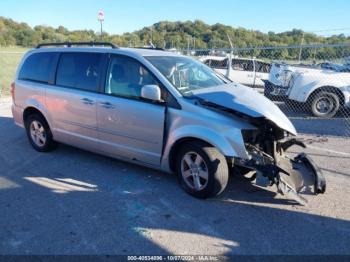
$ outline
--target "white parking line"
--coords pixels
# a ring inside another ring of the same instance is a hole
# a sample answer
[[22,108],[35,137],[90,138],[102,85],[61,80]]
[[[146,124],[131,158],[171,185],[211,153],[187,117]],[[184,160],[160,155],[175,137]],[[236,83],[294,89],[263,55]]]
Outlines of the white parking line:
[[318,147],[307,145],[307,148],[309,148],[313,149],[327,152],[331,153],[345,156],[349,156],[350,158],[350,153],[341,152],[329,149],[326,149]]

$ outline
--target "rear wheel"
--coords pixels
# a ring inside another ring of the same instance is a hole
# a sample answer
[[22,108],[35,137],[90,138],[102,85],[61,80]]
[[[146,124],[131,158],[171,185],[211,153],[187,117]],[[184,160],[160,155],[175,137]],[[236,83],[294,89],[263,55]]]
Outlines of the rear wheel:
[[335,116],[340,107],[340,103],[338,95],[332,92],[324,91],[322,91],[312,96],[311,101],[311,111],[313,115],[317,117],[328,118]]
[[30,142],[34,149],[40,152],[46,152],[51,150],[55,148],[56,144],[56,143],[53,139],[51,131],[44,117],[43,117],[39,114],[33,114],[28,116],[25,122],[25,125],[28,138]]
[[214,147],[203,142],[196,141],[183,145],[180,149],[176,161],[176,171],[180,184],[185,191],[195,197],[200,198],[204,198],[216,196],[223,192],[227,185],[229,176],[229,169],[225,157]]

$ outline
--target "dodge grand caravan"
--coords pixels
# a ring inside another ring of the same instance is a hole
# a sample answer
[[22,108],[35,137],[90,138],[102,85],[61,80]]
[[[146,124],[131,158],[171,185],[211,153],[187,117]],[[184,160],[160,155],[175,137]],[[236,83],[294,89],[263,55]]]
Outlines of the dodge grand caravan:
[[262,178],[276,186],[278,192],[287,195],[302,204],[307,203],[301,193],[311,190],[315,194],[324,193],[326,185],[323,175],[310,158],[303,153],[292,159],[285,155],[285,151],[292,145],[306,146],[295,138],[296,130],[290,121],[273,102],[249,88],[233,82],[220,75],[205,65],[191,58],[161,50],[145,49],[119,48],[109,43],[57,43],[55,44],[43,44],[25,54],[20,64],[11,90],[13,98],[12,110],[15,123],[25,128],[29,141],[36,151],[45,152],[54,149],[58,142],[67,144],[101,154],[176,174],[183,189],[190,194],[199,198],[213,197],[223,192],[227,185],[230,174],[252,175],[248,179]]

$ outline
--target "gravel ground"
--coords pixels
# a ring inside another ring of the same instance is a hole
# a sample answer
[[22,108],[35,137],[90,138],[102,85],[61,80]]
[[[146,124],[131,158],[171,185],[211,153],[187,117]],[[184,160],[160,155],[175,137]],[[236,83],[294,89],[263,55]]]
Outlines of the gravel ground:
[[[190,197],[180,189],[174,176],[119,161],[63,145],[51,153],[37,153],[32,149],[27,141],[24,130],[14,125],[11,116],[9,101],[2,99],[0,105],[0,254],[139,254],[143,255],[168,254],[206,254],[221,255],[244,254],[350,254],[350,170],[350,139],[334,136],[324,137],[313,133],[312,129],[301,136],[309,146],[307,150],[323,170],[327,180],[327,193],[316,197],[307,196],[309,203],[305,208],[275,193],[274,188],[260,188],[239,177],[232,177],[227,191],[220,199],[200,200]],[[298,153],[299,148],[291,148],[294,153]]]

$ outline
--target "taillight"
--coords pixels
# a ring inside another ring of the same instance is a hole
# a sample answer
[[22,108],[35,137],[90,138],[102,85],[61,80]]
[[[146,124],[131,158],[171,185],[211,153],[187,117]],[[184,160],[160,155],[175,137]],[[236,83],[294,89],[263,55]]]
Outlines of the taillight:
[[10,91],[12,98],[13,101],[15,101],[15,82],[12,82],[11,85]]

